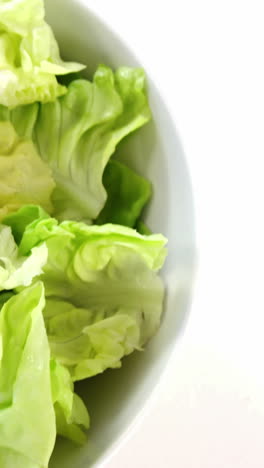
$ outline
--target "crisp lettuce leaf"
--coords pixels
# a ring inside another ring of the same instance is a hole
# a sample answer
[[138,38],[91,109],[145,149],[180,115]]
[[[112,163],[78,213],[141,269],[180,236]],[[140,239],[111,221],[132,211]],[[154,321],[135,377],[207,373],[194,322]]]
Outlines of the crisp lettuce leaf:
[[44,0],[10,0],[0,2],[0,79],[1,83],[0,92],[0,103],[8,107],[12,107],[37,101],[45,102],[55,100],[57,96],[65,94],[66,88],[57,82],[56,76],[78,71],[86,67],[79,64],[62,61],[56,40],[51,29],[44,19]]
[[[61,220],[67,219],[80,220],[88,222],[97,218],[107,199],[107,194],[102,182],[103,174],[106,166],[118,143],[127,135],[148,122],[151,116],[145,89],[145,76],[143,70],[124,67],[119,68],[114,74],[110,68],[101,65],[94,74],[93,82],[86,80],[73,80],[69,85],[67,94],[54,102],[43,104],[35,104],[12,110],[0,108],[0,120],[8,120],[12,122],[18,134],[33,139],[40,155],[52,170],[56,186],[53,196],[53,201],[55,209],[54,216]],[[140,195],[142,206],[146,200],[148,191],[145,183]]]
[[5,303],[6,302],[15,294],[13,291],[0,291],[0,311],[1,309]]
[[40,245],[33,248],[29,256],[25,257],[19,255],[17,246],[14,240],[10,227],[4,225],[0,225],[0,291],[13,289],[19,286],[27,286],[31,284],[33,278],[41,274],[48,257],[48,251],[45,244]]
[[22,207],[21,207],[19,211],[10,214],[4,218],[3,223],[4,224],[12,227],[12,233],[17,244],[19,244],[26,228],[28,226],[36,220],[45,219],[49,218],[49,216],[40,206],[34,205],[27,205]]
[[96,375],[108,368],[117,368],[121,366],[121,359],[132,352],[136,349],[141,349],[140,344],[140,328],[142,321],[141,312],[136,308],[109,308],[100,306],[96,308],[86,309],[74,307],[71,303],[54,299],[48,299],[44,313],[44,316],[52,354],[62,363],[68,367],[74,380],[78,380]]
[[[41,106],[35,129],[35,140],[40,154],[52,169],[57,188],[54,193],[55,216],[59,219],[90,220],[96,218],[106,201],[106,192],[102,182],[102,178],[105,167],[120,140],[133,131],[140,127],[150,119],[150,113],[145,92],[144,72],[139,69],[119,68],[115,74],[108,67],[100,66],[96,72],[92,83],[85,80],[78,80],[70,83],[67,94],[56,102],[47,104]],[[50,137],[46,138],[47,133]]]
[[96,220],[96,224],[102,225],[108,223],[120,224],[125,226],[134,227],[144,207],[151,197],[151,183],[123,164],[115,160],[111,160],[107,165],[103,175],[103,184],[107,193],[107,199],[103,209]]
[[[32,205],[22,206],[17,212],[11,214],[4,218],[3,225],[9,226],[16,241],[19,246],[19,255],[28,255],[33,247],[39,244],[46,239],[60,233],[61,237],[66,237],[67,239],[71,235],[59,227],[56,219],[50,217],[41,207]],[[43,223],[40,221],[46,221]]]
[[83,429],[88,429],[90,424],[89,415],[85,406],[81,399],[73,390],[73,385],[70,374],[67,368],[58,363],[55,359],[51,359],[51,379],[53,400],[56,416],[56,423],[57,433],[60,435],[70,439],[74,442],[80,444],[84,443],[86,440],[86,436]]
[[[119,367],[121,358],[136,349],[140,349],[154,334],[159,326],[163,302],[163,284],[157,273],[162,266],[166,255],[165,245],[166,239],[161,235],[142,236],[132,229],[118,225],[90,226],[75,222],[64,222],[60,224],[54,219],[41,217],[26,227],[19,246],[20,254],[27,255],[35,245],[45,242],[49,252],[48,261],[40,278],[44,281],[47,303],[44,313],[52,354],[56,359],[70,370],[73,380],[77,380],[94,375],[109,367]],[[16,215],[16,227],[19,223],[19,211]]]
[[39,204],[51,214],[52,210],[51,195],[54,189],[55,185],[52,175],[51,170],[43,160],[39,157],[33,144],[30,140],[19,138],[10,122],[0,122],[0,220],[10,213],[15,211],[22,206],[30,203]]
[[4,468],[47,468],[50,456],[54,446],[56,434],[55,415],[53,405],[50,378],[50,352],[42,312],[44,305],[44,292],[43,285],[39,282],[32,286],[27,288],[7,301],[1,310],[0,319],[1,356],[0,367],[0,466]]
[[19,106],[13,109],[0,105],[0,121],[7,121],[11,123],[14,127],[16,131],[20,138],[25,138],[31,140],[33,137],[33,132],[36,121],[38,115],[39,107],[39,103],[35,103],[27,105]]

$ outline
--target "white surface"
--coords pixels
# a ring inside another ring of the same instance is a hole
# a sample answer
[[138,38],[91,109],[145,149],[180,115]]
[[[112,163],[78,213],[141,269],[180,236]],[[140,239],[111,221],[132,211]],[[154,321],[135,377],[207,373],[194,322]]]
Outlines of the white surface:
[[263,287],[264,251],[263,246],[264,166],[264,90],[263,44],[264,40],[262,1],[209,0],[193,1],[189,0],[153,2],[110,0],[87,1],[125,36],[156,79],[170,105],[188,157],[196,201],[198,242],[200,251],[200,265],[192,313],[186,330],[147,415],[128,440],[107,464],[107,468],[168,468],[172,467],[187,468],[264,468],[264,314]]

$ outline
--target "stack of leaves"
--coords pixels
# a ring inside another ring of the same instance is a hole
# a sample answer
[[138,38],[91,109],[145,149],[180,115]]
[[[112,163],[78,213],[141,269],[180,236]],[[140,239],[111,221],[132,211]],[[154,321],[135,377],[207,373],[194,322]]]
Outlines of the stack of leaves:
[[120,368],[122,358],[136,350],[141,350],[159,327],[163,304],[164,288],[158,273],[164,263],[166,239],[160,234],[151,234],[141,221],[142,211],[150,199],[152,190],[150,182],[113,157],[118,143],[128,135],[147,123],[151,117],[145,86],[144,70],[122,67],[114,72],[106,66],[98,66],[92,81],[74,75],[67,86],[60,85],[56,76],[79,71],[84,66],[62,61],[55,38],[44,18],[43,0],[7,0],[0,3],[0,313],[0,468],[47,468],[57,434],[83,444],[90,419],[86,407],[74,390],[74,382],[94,376],[109,368]]

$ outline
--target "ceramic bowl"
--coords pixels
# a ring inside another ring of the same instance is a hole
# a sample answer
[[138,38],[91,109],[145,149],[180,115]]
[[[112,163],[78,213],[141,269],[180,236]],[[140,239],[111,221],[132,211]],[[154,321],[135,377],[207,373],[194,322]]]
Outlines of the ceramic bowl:
[[[146,69],[148,80],[148,93],[153,116],[152,122],[126,140],[118,149],[129,165],[140,173],[145,175],[153,182],[154,196],[145,214],[146,222],[153,232],[162,232],[168,239],[168,258],[162,274],[166,285],[166,295],[164,311],[161,327],[157,334],[147,346],[144,352],[137,352],[123,360],[123,367],[119,370],[112,370],[77,385],[77,390],[85,400],[91,416],[91,426],[86,446],[79,448],[66,441],[58,440],[49,468],[85,468],[99,466],[107,459],[128,431],[137,416],[141,413],[158,383],[172,353],[177,347],[177,343],[189,310],[195,257],[194,219],[191,187],[184,153],[171,117],[166,108],[166,103],[155,85],[155,77],[150,77]],[[47,18],[56,35],[64,58],[81,62],[87,64],[87,76],[91,77],[99,63],[104,63],[115,68],[121,65],[143,66],[130,49],[124,38],[120,37],[92,12],[84,0],[46,0]]]

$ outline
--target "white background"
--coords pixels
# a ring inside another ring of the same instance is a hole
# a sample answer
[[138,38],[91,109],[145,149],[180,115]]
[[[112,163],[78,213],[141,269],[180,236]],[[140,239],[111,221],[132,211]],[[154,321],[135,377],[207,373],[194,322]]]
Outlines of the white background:
[[159,86],[172,112],[186,152],[192,178],[197,216],[197,229],[200,263],[192,312],[184,335],[179,343],[162,382],[144,418],[106,466],[110,468],[264,468],[264,271],[263,226],[264,204],[264,14],[264,1],[206,0],[156,1],[88,0],[89,4],[125,38]]

